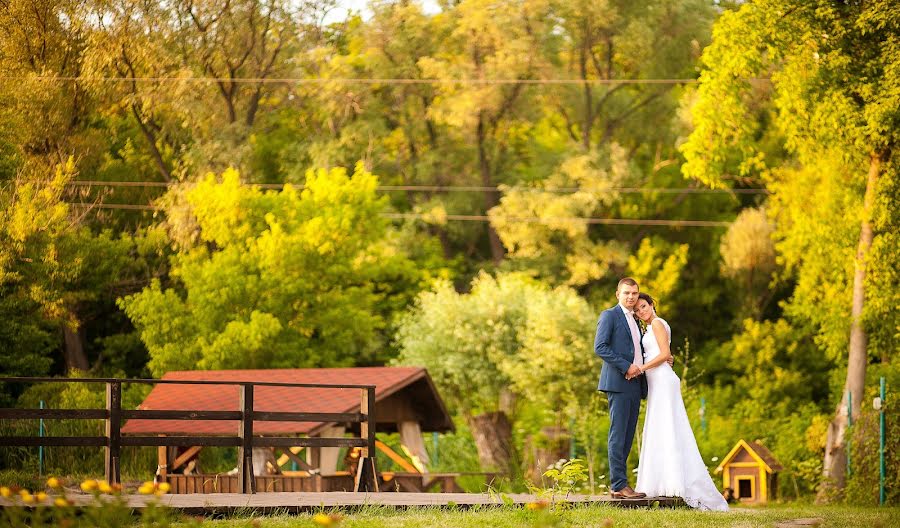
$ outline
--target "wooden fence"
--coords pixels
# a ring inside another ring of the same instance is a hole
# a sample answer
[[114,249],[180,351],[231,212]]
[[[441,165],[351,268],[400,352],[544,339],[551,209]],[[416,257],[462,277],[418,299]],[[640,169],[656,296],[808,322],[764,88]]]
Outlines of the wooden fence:
[[[106,409],[22,409],[0,408],[0,419],[50,419],[105,420],[105,436],[62,436],[0,436],[0,446],[96,446],[105,448],[105,479],[112,484],[120,482],[120,453],[123,446],[212,446],[239,447],[239,461],[236,487],[243,493],[255,493],[257,488],[253,470],[252,451],[253,447],[360,447],[362,451],[354,485],[355,490],[378,491],[375,464],[375,385],[300,384],[290,383],[140,379],[87,378],[0,377],[0,383],[106,383]],[[134,384],[234,385],[240,388],[240,408],[233,411],[185,410],[128,410],[121,407],[122,385],[126,383]],[[361,396],[360,413],[264,412],[254,410],[254,388],[259,386],[309,388],[360,389]],[[221,420],[240,421],[236,436],[121,436],[121,424],[124,419],[173,420]],[[254,436],[253,427],[254,421],[346,422],[360,424],[360,438],[315,438]]]

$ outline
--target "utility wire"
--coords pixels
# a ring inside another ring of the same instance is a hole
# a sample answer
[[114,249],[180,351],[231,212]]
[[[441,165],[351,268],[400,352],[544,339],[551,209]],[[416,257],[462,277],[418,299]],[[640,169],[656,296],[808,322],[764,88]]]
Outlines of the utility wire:
[[[606,225],[656,226],[677,227],[728,227],[732,222],[722,221],[684,220],[625,219],[585,217],[550,217],[546,218],[530,216],[496,216],[492,219],[532,223],[553,222],[565,222]],[[159,211],[164,209],[153,205],[89,203],[78,203],[68,202],[69,205],[91,209],[113,209],[151,211]],[[493,217],[486,215],[443,215],[438,218],[453,221],[490,222]],[[392,219],[434,219],[439,217],[418,213],[382,213],[381,216]]]
[[[600,189],[595,192],[613,192],[629,194],[640,193],[685,194],[769,194],[768,189],[758,188],[736,189],[676,188],[613,187],[606,189]],[[503,192],[504,189],[494,186],[452,186],[430,185],[384,185],[376,187],[378,191],[441,192]],[[147,187],[166,188],[181,185],[193,186],[197,183],[181,184],[170,182],[136,181],[93,181],[86,180],[67,182],[68,186],[101,187]],[[571,193],[589,191],[588,189],[573,187],[558,187],[538,188],[518,186],[508,186],[507,190],[556,193]],[[243,185],[265,189],[282,189],[287,183],[249,183]],[[289,184],[299,189],[304,189],[305,185]]]
[[[125,77],[101,76],[0,76],[1,81],[18,81],[35,80],[43,82],[107,82],[116,83],[120,82],[159,83],[165,82],[188,83],[235,83],[258,84],[313,84],[317,85],[330,83],[345,84],[392,84],[401,85],[434,84],[492,85],[612,85],[679,85],[700,83],[698,79],[688,78],[656,79],[475,79],[455,78],[451,79],[429,78],[328,78],[321,77],[311,78],[268,78],[188,77]],[[771,82],[766,78],[746,78],[747,82]]]

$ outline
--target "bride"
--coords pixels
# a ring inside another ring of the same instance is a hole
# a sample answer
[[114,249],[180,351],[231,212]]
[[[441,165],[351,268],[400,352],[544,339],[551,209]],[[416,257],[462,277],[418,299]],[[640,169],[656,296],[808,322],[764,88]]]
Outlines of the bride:
[[639,369],[647,376],[648,392],[636,488],[638,492],[646,493],[648,497],[661,496],[682,498],[689,506],[703,510],[728,511],[728,505],[710,478],[707,468],[699,452],[687,415],[681,393],[680,380],[666,361],[670,356],[671,330],[667,322],[656,316],[653,297],[641,292],[634,312],[648,327],[641,341],[645,352],[644,363]]

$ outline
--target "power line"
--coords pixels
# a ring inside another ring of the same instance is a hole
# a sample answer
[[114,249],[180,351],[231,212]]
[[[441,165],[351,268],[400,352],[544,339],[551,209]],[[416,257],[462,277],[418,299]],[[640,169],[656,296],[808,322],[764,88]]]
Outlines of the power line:
[[[500,219],[509,221],[533,223],[552,222],[566,222],[592,224],[613,225],[651,226],[688,227],[728,227],[731,222],[721,221],[683,220],[626,219],[585,217],[560,217],[508,216],[468,215],[446,215],[440,217],[448,220],[463,221],[475,221],[484,222],[493,219]],[[417,219],[427,217],[419,213],[383,213],[385,217],[399,219]],[[432,218],[433,215],[426,215]]]
[[[597,225],[661,226],[668,227],[728,227],[732,222],[722,221],[688,220],[632,219],[583,217],[549,217],[545,218],[532,216],[494,216],[492,219],[531,223],[554,222],[567,222]],[[67,202],[69,205],[92,209],[113,209],[151,211],[159,211],[164,209],[153,205],[86,203]],[[440,219],[452,221],[490,222],[492,217],[485,215],[441,215]],[[380,216],[391,219],[436,219],[436,215],[428,215],[420,213],[382,213]]]
[[[606,189],[602,189],[595,192],[612,192],[628,194],[642,193],[683,194],[769,194],[768,189],[758,188],[733,189],[680,188],[613,187]],[[375,190],[387,192],[396,191],[420,192],[501,192],[505,189],[495,186],[453,186],[431,185],[381,185]],[[146,187],[167,188],[179,185],[196,186],[196,182],[183,184],[168,182],[138,181],[94,181],[84,180],[68,182],[69,186],[102,187]],[[590,190],[576,187],[557,187],[539,188],[516,186],[508,186],[508,190],[533,192],[564,193],[586,192]],[[282,189],[287,183],[249,183],[243,185],[265,189]],[[289,184],[299,189],[304,189],[306,185],[294,184]]]
[[[389,78],[268,78],[186,77],[140,77],[88,76],[0,76],[1,81],[17,81],[34,80],[42,82],[124,82],[155,83],[171,82],[194,83],[234,83],[257,84],[326,84],[330,83],[345,84],[385,84],[408,85],[433,84],[494,85],[612,85],[673,85],[696,84],[700,81],[692,78],[652,79],[489,79]],[[747,82],[771,82],[768,78],[746,78]]]

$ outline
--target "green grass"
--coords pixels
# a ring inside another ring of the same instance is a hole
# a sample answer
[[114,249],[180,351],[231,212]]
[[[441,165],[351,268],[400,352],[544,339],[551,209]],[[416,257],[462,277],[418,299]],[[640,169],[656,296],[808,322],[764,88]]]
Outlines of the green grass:
[[[900,508],[863,508],[803,505],[787,505],[767,508],[736,508],[728,513],[706,513],[683,509],[630,510],[607,506],[579,507],[554,513],[544,511],[534,512],[512,507],[487,507],[467,509],[455,509],[420,508],[401,510],[384,507],[371,507],[353,511],[339,512],[344,516],[337,528],[416,528],[425,527],[448,528],[591,527],[618,527],[709,528],[718,527],[741,528],[772,527],[776,522],[802,518],[818,517],[824,519],[824,527],[847,528],[851,527],[882,528],[900,527]],[[296,515],[254,516],[217,520],[206,520],[200,525],[204,528],[229,528],[250,527],[255,528],[316,527],[311,514]]]

